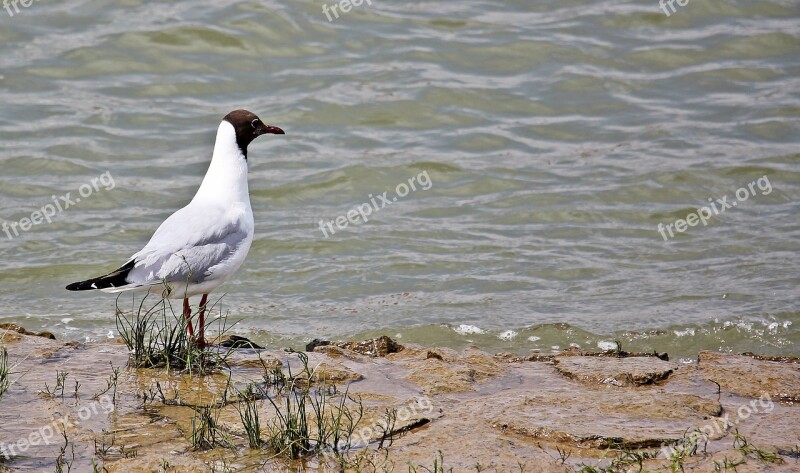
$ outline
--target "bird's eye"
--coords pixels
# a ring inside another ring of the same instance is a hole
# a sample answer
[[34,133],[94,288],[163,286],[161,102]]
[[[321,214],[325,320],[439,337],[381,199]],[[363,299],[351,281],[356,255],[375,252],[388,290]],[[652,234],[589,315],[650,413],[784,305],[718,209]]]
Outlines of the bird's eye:
[[260,120],[258,119],[254,119],[251,123],[251,128],[255,130],[256,129],[257,129],[260,122]]

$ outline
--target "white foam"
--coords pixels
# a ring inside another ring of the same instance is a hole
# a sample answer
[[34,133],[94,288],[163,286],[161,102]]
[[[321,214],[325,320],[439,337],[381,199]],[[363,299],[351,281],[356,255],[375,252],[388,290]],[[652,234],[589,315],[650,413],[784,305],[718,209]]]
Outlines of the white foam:
[[486,333],[485,331],[473,325],[462,324],[452,330],[461,335],[480,334]]
[[597,342],[597,347],[602,350],[605,351],[612,350],[616,350],[617,348],[617,343],[612,341],[601,341]]
[[778,328],[780,325],[780,324],[776,322],[771,322],[767,327],[767,328],[772,334],[776,333]]
[[508,341],[516,337],[519,334],[515,331],[511,330],[506,330],[498,335],[498,338]]

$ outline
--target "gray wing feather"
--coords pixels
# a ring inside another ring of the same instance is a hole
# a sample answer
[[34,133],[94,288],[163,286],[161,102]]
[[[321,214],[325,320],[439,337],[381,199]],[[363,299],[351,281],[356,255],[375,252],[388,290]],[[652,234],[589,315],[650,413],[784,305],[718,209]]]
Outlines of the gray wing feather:
[[248,237],[247,231],[241,220],[233,221],[225,221],[225,209],[205,209],[201,212],[188,206],[176,212],[163,222],[146,246],[131,258],[137,261],[127,277],[128,283],[140,285],[158,284],[163,281],[176,283],[187,282],[198,283],[213,278],[214,268],[232,256]]

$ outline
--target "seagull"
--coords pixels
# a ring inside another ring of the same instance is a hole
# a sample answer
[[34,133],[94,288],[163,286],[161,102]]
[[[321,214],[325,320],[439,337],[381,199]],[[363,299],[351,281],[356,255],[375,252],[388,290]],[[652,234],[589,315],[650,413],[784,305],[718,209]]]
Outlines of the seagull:
[[254,235],[254,220],[249,196],[247,147],[256,138],[265,134],[285,134],[280,127],[265,124],[252,112],[245,110],[235,110],[224,117],[218,128],[211,162],[202,183],[190,203],[174,213],[160,225],[144,248],[134,254],[119,268],[103,276],[69,284],[66,289],[72,291],[99,290],[110,293],[129,291],[146,291],[175,299],[183,298],[183,314],[190,337],[194,339],[189,298],[201,294],[197,345],[204,346],[204,321],[208,295],[219,286],[241,266],[249,251]]

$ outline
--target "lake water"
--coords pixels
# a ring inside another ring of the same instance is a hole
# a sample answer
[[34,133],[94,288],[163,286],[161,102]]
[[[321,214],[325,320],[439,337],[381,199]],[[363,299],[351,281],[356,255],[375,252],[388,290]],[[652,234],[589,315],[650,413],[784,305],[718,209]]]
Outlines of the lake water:
[[[691,1],[667,16],[656,1],[370,1],[328,20],[321,1],[176,1],[164,4],[132,0],[104,2],[52,0],[0,15],[0,219],[16,224],[69,193],[75,204],[26,231],[0,233],[0,320],[82,341],[113,336],[115,298],[103,293],[67,293],[65,284],[113,270],[144,244],[163,219],[190,200],[207,168],[218,121],[230,110],[247,107],[288,134],[263,138],[250,146],[250,184],[257,234],[246,265],[217,294],[240,333],[273,346],[300,346],[311,338],[350,338],[385,333],[402,341],[458,347],[473,343],[492,351],[549,351],[574,344],[590,350],[620,339],[624,348],[665,351],[685,358],[704,348],[795,355],[800,351],[800,1]],[[369,221],[338,230],[336,218],[376,198]],[[120,305],[131,308],[131,296],[122,296]]]

